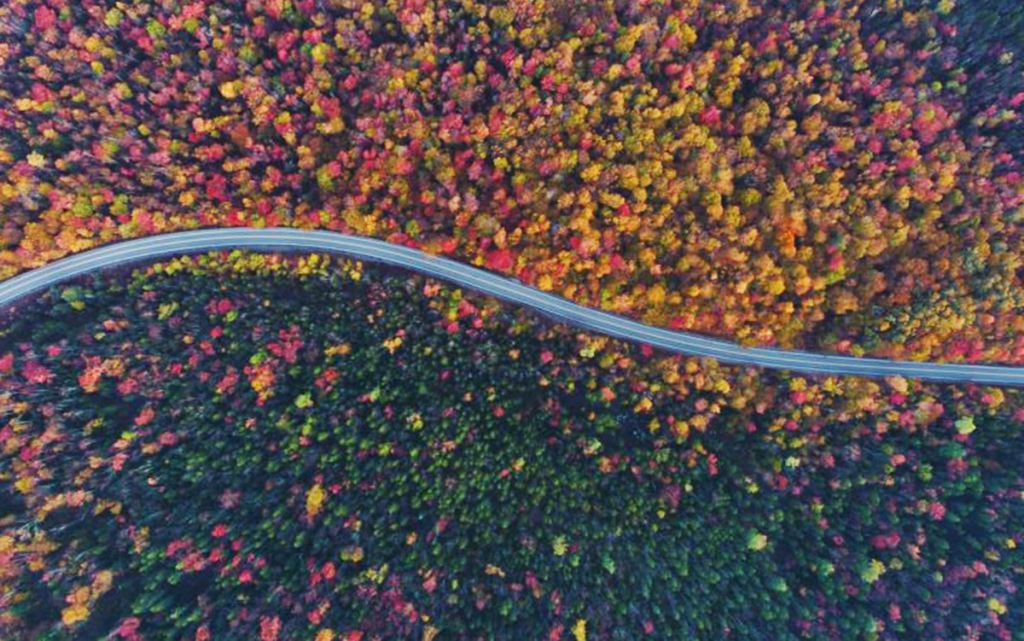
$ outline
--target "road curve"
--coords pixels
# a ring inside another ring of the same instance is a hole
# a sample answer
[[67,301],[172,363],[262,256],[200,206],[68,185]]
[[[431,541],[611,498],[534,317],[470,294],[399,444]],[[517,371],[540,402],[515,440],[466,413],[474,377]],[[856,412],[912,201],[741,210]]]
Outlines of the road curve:
[[880,377],[895,375],[935,381],[975,383],[1024,387],[1024,367],[929,363],[815,354],[801,351],[742,347],[726,341],[645,325],[617,315],[579,305],[508,278],[451,260],[380,240],[328,231],[285,228],[207,228],[200,230],[177,232],[119,242],[82,252],[0,282],[0,309],[22,297],[70,278],[105,268],[179,254],[221,249],[281,250],[327,252],[367,261],[398,266],[431,276],[517,304],[527,306],[567,324],[629,341],[644,343],[674,353],[710,357],[725,363],[781,369],[814,374]]

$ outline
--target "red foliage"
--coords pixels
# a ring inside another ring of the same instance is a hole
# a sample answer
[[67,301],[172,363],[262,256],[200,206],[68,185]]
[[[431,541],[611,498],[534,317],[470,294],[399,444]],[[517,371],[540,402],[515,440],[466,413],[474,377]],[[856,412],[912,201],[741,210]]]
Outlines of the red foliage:
[[513,256],[510,250],[504,249],[499,249],[487,253],[485,265],[490,269],[503,272],[510,270],[513,265]]

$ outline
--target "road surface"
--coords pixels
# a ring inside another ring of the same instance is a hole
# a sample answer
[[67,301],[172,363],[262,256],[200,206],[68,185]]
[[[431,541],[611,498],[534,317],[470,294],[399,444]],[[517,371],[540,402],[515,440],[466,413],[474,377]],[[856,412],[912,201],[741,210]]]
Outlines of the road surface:
[[650,326],[610,313],[582,306],[505,277],[458,262],[380,240],[328,231],[285,228],[208,228],[200,230],[177,232],[119,242],[82,252],[0,282],[0,308],[24,296],[76,276],[115,266],[146,261],[171,255],[219,249],[293,250],[339,254],[361,260],[398,266],[431,276],[517,304],[526,306],[567,324],[633,342],[645,343],[668,352],[713,358],[724,363],[781,369],[812,374],[882,377],[894,375],[936,381],[963,382],[1024,387],[1024,367],[916,362],[816,354],[807,352],[766,348],[747,348],[722,340]]

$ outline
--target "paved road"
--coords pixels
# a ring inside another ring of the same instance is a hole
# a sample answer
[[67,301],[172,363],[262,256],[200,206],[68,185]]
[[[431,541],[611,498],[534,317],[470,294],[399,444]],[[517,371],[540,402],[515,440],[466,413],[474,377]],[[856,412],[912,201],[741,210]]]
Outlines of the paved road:
[[379,240],[327,231],[284,228],[211,228],[153,236],[115,243],[67,257],[0,283],[0,308],[29,294],[75,276],[114,266],[145,261],[170,255],[205,251],[214,249],[295,250],[327,252],[372,262],[390,264],[422,273],[517,304],[530,307],[548,316],[571,325],[634,342],[646,343],[669,352],[710,357],[725,363],[760,366],[808,373],[878,377],[894,375],[938,381],[967,382],[1024,387],[1024,367],[1014,367],[898,361],[840,356],[767,348],[746,348],[724,341],[645,325],[613,314],[579,305],[508,278],[451,260]]

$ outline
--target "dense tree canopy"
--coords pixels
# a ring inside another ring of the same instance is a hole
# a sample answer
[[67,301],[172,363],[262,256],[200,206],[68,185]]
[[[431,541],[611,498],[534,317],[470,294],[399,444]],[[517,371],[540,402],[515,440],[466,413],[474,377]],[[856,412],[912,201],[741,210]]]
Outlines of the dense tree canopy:
[[0,276],[103,242],[167,230],[213,225],[298,225],[363,233],[453,254],[587,304],[618,310],[657,324],[731,336],[746,342],[961,360],[1024,361],[1024,291],[1020,135],[1024,90],[1018,39],[998,39],[1021,22],[1019,6],[997,14],[972,2],[901,0],[761,0],[440,1],[432,0],[249,0],[238,2],[11,0],[0,5],[0,250]]
[[1024,566],[1023,400],[1019,391],[971,386],[935,386],[907,380],[811,379],[674,357],[541,323],[528,315],[426,279],[313,256],[293,259],[237,252],[171,260],[136,272],[92,278],[49,291],[0,332],[0,636],[5,638],[222,639],[238,638],[339,640],[541,638],[555,640],[666,638],[719,639],[1010,639],[1024,624],[1018,581]]
[[[1024,627],[1020,578],[1024,570],[1024,404],[1019,390],[791,375],[662,354],[560,326],[422,277],[327,259],[232,252],[174,259],[136,271],[85,278],[26,302],[0,326],[0,638],[420,640],[465,639],[1014,639]],[[1024,363],[1024,187],[1021,179],[1024,11],[1012,3],[909,0],[504,0],[193,0],[0,0],[0,278],[117,239],[206,226],[299,226],[374,236],[448,255],[573,299],[656,324],[754,343],[910,358]]]

